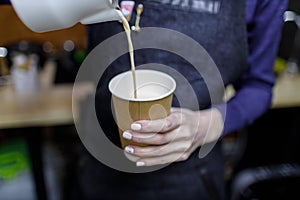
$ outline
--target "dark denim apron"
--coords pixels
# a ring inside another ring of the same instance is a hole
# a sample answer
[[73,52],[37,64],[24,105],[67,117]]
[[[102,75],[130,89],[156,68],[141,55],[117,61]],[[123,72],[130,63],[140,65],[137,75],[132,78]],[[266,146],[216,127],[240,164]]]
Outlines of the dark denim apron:
[[[141,174],[132,174],[117,171],[109,168],[90,157],[83,162],[80,178],[85,199],[121,199],[121,198],[150,200],[157,199],[225,199],[224,182],[224,169],[221,145],[219,141],[213,149],[205,158],[199,159],[197,149],[187,161],[174,163],[158,171]],[[245,2],[230,0],[138,0],[135,4],[142,3],[144,8],[140,24],[141,27],[162,27],[178,31],[189,36],[200,43],[210,55],[220,71],[225,85],[234,82],[247,69],[247,42],[245,12]],[[147,63],[162,63],[175,69],[187,78],[197,95],[200,109],[208,108],[211,104],[206,86],[200,74],[184,59],[169,52],[153,49],[144,49],[135,51],[136,66]],[[119,146],[119,140],[116,127],[110,109],[111,98],[107,88],[109,80],[116,74],[128,70],[129,62],[127,54],[114,61],[105,72],[98,85],[96,97],[96,109],[98,113],[107,113],[103,115],[97,115],[102,128],[110,139]],[[109,22],[88,26],[89,48],[92,49],[98,44],[107,38],[124,30],[118,22]],[[135,13],[133,13],[130,23],[134,26]],[[178,102],[174,99],[173,106],[178,106]],[[178,85],[179,89],[184,92],[184,88]],[[221,99],[223,94],[219,94]]]

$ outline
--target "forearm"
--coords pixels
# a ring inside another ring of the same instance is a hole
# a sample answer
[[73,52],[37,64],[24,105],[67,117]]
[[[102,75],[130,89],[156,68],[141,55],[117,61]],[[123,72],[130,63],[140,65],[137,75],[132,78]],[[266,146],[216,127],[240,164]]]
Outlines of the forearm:
[[253,87],[247,87],[240,90],[234,98],[228,102],[226,110],[226,115],[224,125],[224,134],[226,134],[240,129],[243,127],[253,123],[253,121],[264,113],[270,106],[272,98],[272,89],[264,89]]
[[[237,130],[250,124],[261,115],[270,107],[272,99],[272,87],[274,84],[274,78],[273,71],[274,61],[277,55],[283,21],[283,14],[286,8],[287,1],[283,0],[265,0],[254,3],[256,1],[248,1],[247,19],[248,27],[249,57],[248,56],[249,69],[245,75],[235,84],[236,88],[236,96],[227,103],[224,130],[224,134]],[[249,9],[249,6],[253,6],[253,9]]]

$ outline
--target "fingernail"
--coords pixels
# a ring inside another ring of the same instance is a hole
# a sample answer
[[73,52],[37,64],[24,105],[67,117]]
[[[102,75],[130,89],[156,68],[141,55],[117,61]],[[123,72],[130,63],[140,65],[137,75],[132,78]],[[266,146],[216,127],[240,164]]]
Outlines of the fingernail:
[[123,132],[122,137],[123,135],[123,138],[130,140],[132,139],[132,134],[128,132],[124,131],[126,132]]
[[144,166],[146,164],[144,162],[140,162],[140,161],[136,163],[136,166],[139,167]]
[[141,130],[141,124],[137,124],[133,123],[132,125],[131,123],[131,129],[136,131]]
[[126,146],[125,149],[126,152],[133,154],[134,153],[134,149],[130,146]]

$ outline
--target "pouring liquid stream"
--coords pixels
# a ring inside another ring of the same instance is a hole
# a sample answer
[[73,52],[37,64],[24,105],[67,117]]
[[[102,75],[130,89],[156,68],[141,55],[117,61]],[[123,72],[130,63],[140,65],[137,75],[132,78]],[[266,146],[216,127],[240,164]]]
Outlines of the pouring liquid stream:
[[129,24],[127,20],[123,14],[120,10],[117,10],[117,11],[119,15],[122,20],[122,22],[127,38],[128,42],[128,46],[130,58],[131,68],[133,80],[134,93],[134,97],[135,99],[137,98],[137,94],[136,77],[135,68],[134,57],[133,46],[131,36],[131,30]]

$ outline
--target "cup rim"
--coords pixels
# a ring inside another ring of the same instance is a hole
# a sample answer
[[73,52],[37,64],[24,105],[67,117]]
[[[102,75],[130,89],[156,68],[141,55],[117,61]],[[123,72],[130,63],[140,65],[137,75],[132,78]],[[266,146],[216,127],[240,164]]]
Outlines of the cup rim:
[[136,101],[142,102],[159,100],[169,96],[175,91],[176,87],[176,82],[173,77],[163,72],[157,70],[141,69],[137,69],[135,70],[136,74],[141,72],[145,72],[159,75],[169,79],[172,83],[172,88],[167,88],[169,91],[162,95],[156,97],[150,98],[138,98],[130,97],[132,98],[127,98],[123,96],[115,94],[112,87],[113,83],[122,76],[124,76],[129,73],[133,73],[132,72],[131,70],[123,72],[113,77],[109,82],[109,90],[113,96],[128,101],[133,101],[138,102]]

